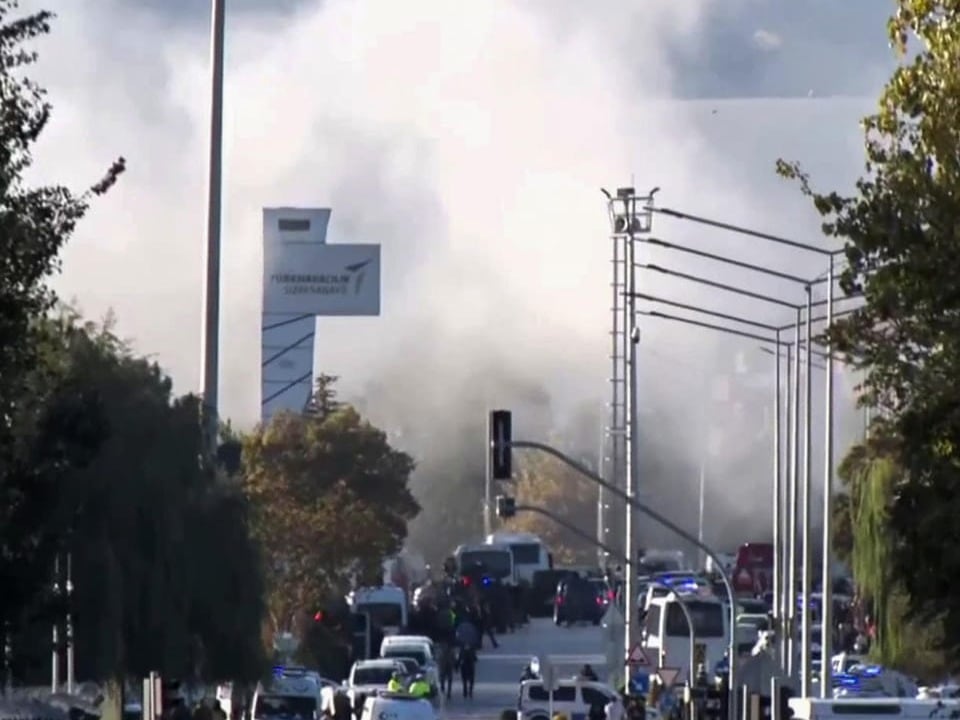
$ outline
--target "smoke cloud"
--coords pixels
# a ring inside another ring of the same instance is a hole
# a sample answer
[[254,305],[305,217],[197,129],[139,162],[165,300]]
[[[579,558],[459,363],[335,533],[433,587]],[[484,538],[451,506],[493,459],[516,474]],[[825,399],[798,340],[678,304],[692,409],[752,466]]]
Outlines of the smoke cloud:
[[[826,187],[847,187],[860,168],[858,120],[871,101],[824,98],[835,91],[871,95],[884,75],[882,11],[850,0],[864,16],[842,25],[858,37],[837,41],[828,5],[816,3],[819,21],[796,22],[779,3],[750,0],[464,2],[379,0],[229,3],[221,411],[243,427],[258,419],[262,206],[332,206],[330,242],[380,242],[383,247],[383,316],[319,320],[317,368],[341,376],[342,393],[353,398],[421,463],[416,485],[426,511],[413,539],[425,545],[452,505],[464,520],[441,536],[478,532],[484,413],[495,404],[514,409],[518,433],[541,438],[593,407],[597,425],[565,440],[577,453],[597,453],[609,389],[610,245],[602,186],[660,187],[662,204],[821,244],[815,216],[795,188],[773,178],[775,158],[800,159]],[[40,42],[39,78],[49,87],[56,114],[40,150],[35,177],[83,186],[121,153],[131,168],[117,189],[96,205],[66,253],[58,289],[94,317],[115,308],[122,332],[171,371],[181,392],[198,388],[208,113],[208,45],[206,20],[193,3],[121,0],[30,0],[24,8],[48,7],[60,13],[52,36]],[[704,463],[710,497],[707,538],[726,547],[768,532],[770,451],[761,442],[770,427],[772,361],[754,343],[644,317],[642,348],[644,490],[663,511],[695,530],[699,469]],[[824,260],[702,226],[656,217],[655,234],[664,239],[809,276],[824,270]],[[643,291],[783,325],[793,320],[791,311],[644,271]],[[801,302],[799,287],[676,253],[645,246],[644,260]],[[848,378],[837,406],[848,437],[855,433]],[[670,537],[645,528],[649,543],[672,544]],[[803,99],[731,98],[738,95],[803,95]]]

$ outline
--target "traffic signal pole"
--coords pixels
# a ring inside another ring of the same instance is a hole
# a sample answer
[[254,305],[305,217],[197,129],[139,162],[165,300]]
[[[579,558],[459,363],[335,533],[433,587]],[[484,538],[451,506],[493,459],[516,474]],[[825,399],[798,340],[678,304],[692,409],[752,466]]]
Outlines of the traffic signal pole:
[[511,468],[511,449],[529,449],[543,452],[555,458],[584,477],[601,486],[608,492],[659,525],[669,530],[699,549],[714,562],[721,576],[729,601],[729,626],[728,651],[730,699],[732,709],[736,707],[736,674],[737,662],[735,633],[737,609],[736,597],[729,577],[717,553],[697,538],[632,495],[604,480],[601,476],[557,449],[544,443],[531,441],[513,440],[511,433],[511,412],[501,410],[490,413],[491,425],[488,438],[490,447],[489,457],[494,469],[493,478],[506,474]]

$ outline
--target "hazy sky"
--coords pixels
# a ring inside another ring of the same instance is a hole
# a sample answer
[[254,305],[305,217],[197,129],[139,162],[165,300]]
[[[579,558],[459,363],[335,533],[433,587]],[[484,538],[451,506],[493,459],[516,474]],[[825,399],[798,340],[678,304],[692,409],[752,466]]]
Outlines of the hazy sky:
[[[776,157],[802,160],[822,187],[847,188],[862,166],[858,125],[892,64],[883,29],[889,4],[875,0],[552,0],[464,2],[445,0],[229,0],[223,280],[222,412],[245,425],[258,417],[261,207],[275,205],[331,206],[330,241],[377,242],[383,245],[383,316],[375,319],[321,320],[317,341],[319,364],[354,390],[375,379],[395,384],[411,411],[426,406],[482,414],[486,408],[456,408],[457,389],[492,368],[541,381],[559,403],[602,402],[607,391],[610,245],[601,186],[661,187],[662,204],[821,244],[817,219],[794,187],[774,178]],[[98,202],[67,250],[59,289],[91,316],[115,309],[121,332],[163,363],[182,392],[198,388],[208,113],[208,13],[202,0],[27,0],[24,9],[46,7],[59,13],[52,36],[41,42],[38,76],[49,88],[56,114],[38,152],[36,178],[80,185],[95,180],[117,154],[127,157],[129,170],[115,191]],[[645,398],[668,409],[681,394],[691,400],[691,373],[715,352],[715,337],[653,321],[644,323]],[[654,230],[664,238],[807,274],[822,272],[822,260],[688,224],[658,218]],[[645,290],[786,324],[791,313],[646,273]],[[650,248],[649,261],[799,299],[799,289]]]

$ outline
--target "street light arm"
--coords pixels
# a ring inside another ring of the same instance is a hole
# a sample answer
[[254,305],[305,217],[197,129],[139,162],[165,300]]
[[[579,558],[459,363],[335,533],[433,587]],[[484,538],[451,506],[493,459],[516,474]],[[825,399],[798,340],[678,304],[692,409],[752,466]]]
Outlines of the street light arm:
[[[760,351],[770,355],[777,355],[778,353],[766,347],[759,347]],[[826,353],[816,351],[812,351],[813,355],[821,358],[825,358],[827,357]],[[813,367],[819,370],[826,370],[826,366],[813,363],[811,363],[812,367]],[[781,353],[781,357],[789,357]],[[787,344],[789,347],[789,343],[784,343]]]
[[796,310],[797,304],[778,298],[753,292],[705,278],[676,271],[653,264],[638,264],[639,267],[707,286],[785,307]]
[[621,555],[614,549],[583,531],[579,528],[563,519],[554,513],[542,507],[526,505],[516,505],[514,509],[518,512],[528,512],[540,515],[547,518],[578,537],[578,538],[603,550],[610,555],[619,558],[625,566],[631,567],[633,564],[631,560]]
[[728,265],[774,277],[803,285],[811,283],[808,279],[742,261],[737,260],[720,255],[672,243],[655,238],[637,238],[642,242],[715,261]]
[[651,519],[700,550],[712,560],[721,578],[730,601],[730,638],[728,648],[729,673],[731,691],[735,693],[736,667],[737,662],[735,636],[737,606],[736,597],[728,574],[718,556],[710,547],[662,515],[616,486],[609,483],[587,467],[547,444],[531,441],[514,440],[509,444],[511,448],[538,450],[553,457],[585,477],[591,480]]
[[638,314],[668,320],[725,333],[757,341],[774,345],[778,345],[777,340],[759,335],[701,321],[695,320],[657,311],[639,311]]
[[663,214],[674,218],[693,222],[740,234],[747,235],[782,245],[829,257],[841,254],[845,250],[830,250],[740,226],[687,213],[669,208],[648,206],[643,209],[649,212]]
[[637,292],[636,297],[640,299],[658,303],[696,312],[721,319],[727,320],[771,331],[776,331],[781,329],[776,326],[766,323],[757,322],[743,317],[706,309],[698,306],[686,304],[652,295]]
[[[852,314],[863,308],[862,307],[853,308],[842,311],[837,311],[833,312],[832,316],[835,320],[838,317]],[[796,322],[790,324],[774,328],[774,329],[782,332],[788,330],[793,330],[796,326]],[[820,322],[828,320],[828,315],[821,315],[811,318],[812,323]],[[817,306],[819,303],[812,303],[813,306]]]

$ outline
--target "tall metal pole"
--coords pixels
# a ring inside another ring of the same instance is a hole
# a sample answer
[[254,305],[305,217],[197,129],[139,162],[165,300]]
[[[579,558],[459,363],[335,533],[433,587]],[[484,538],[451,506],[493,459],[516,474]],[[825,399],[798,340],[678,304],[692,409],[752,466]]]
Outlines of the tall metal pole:
[[205,301],[203,347],[203,389],[205,441],[209,459],[215,457],[217,444],[219,400],[218,393],[219,380],[220,272],[222,193],[223,98],[224,64],[225,0],[211,0],[211,51],[212,55],[211,110],[207,223]]
[[[627,245],[627,291],[626,304],[629,320],[630,335],[629,340],[628,416],[629,420],[627,438],[626,473],[625,550],[624,554],[632,563],[636,560],[635,543],[635,509],[633,502],[636,498],[639,463],[638,382],[638,348],[640,337],[636,319],[636,262],[635,253],[636,241],[631,227]],[[625,569],[624,587],[625,627],[625,659],[629,656],[639,637],[637,630],[639,620],[634,580],[637,572],[630,566]],[[628,223],[632,221],[636,201],[632,198],[628,205]]]
[[[782,575],[785,564],[783,560],[784,548],[782,533],[782,518],[781,507],[782,495],[781,450],[781,379],[780,330],[775,333],[776,342],[775,353],[775,386],[773,414],[773,435],[774,433],[772,513],[774,557],[773,580],[773,610],[776,628],[782,624],[782,612],[779,600],[783,583]],[[703,505],[701,492],[701,519]],[[781,656],[780,663],[784,662]]]
[[[812,292],[810,286],[806,286],[807,301],[806,320],[806,342],[804,408],[804,454],[802,522],[802,588],[801,663],[801,673],[800,684],[802,697],[810,697],[812,663],[811,644],[811,615],[810,600],[812,592],[811,521],[812,493],[812,409],[811,405],[812,379]],[[823,660],[829,663],[829,657]]]
[[[51,692],[56,694],[59,690],[60,682],[59,624],[60,620],[59,613],[54,618],[52,631]],[[54,569],[53,590],[53,595],[56,601],[59,599],[61,593],[60,578],[60,557],[58,553],[55,559]]]
[[[705,483],[706,475],[705,458],[701,457],[699,473],[698,532],[698,539],[702,544],[704,541],[705,500]],[[699,551],[700,561],[699,567],[703,569],[706,559],[702,551]]]
[[487,431],[485,436],[487,445],[484,455],[485,460],[484,477],[484,491],[483,518],[484,538],[492,534],[492,506],[493,502],[492,491],[492,468],[490,440],[492,430],[490,426],[489,414],[488,412]]
[[[597,485],[597,503],[596,532],[598,561],[599,567],[605,568],[607,563],[607,554],[604,548],[606,544],[605,521],[605,515],[604,508],[606,499],[603,487]],[[606,468],[606,446],[607,430],[602,424],[601,429],[597,462],[598,474],[602,476],[607,475]]]
[[68,553],[67,558],[66,597],[66,623],[65,632],[66,636],[67,690],[67,694],[73,694],[75,683],[75,673],[74,632],[72,618],[72,595],[73,591],[72,572],[72,553]]
[[785,347],[786,353],[785,380],[785,407],[784,411],[785,437],[783,460],[783,510],[781,520],[781,529],[783,541],[782,572],[780,595],[777,600],[781,609],[781,624],[778,637],[779,652],[784,672],[789,670],[787,631],[790,620],[790,609],[793,596],[790,591],[791,533],[796,528],[791,522],[791,491],[792,486],[790,469],[792,441],[792,402],[791,384],[793,361],[791,345],[787,344]]
[[787,598],[788,602],[787,615],[788,622],[787,635],[787,669],[789,677],[795,677],[797,669],[796,665],[797,605],[797,571],[799,562],[798,542],[799,488],[800,484],[799,471],[800,419],[799,415],[800,405],[801,311],[798,307],[796,314],[796,321],[794,337],[794,350],[792,419],[790,457],[790,490],[788,523],[789,529],[789,558]]
[[[832,674],[831,670],[833,617],[833,577],[832,568],[833,522],[833,450],[834,399],[832,343],[828,339],[826,349],[824,478],[823,499],[823,530],[821,640],[822,653],[820,687],[820,696],[825,699],[832,697]],[[826,328],[829,333],[833,322],[833,303],[834,261],[831,255],[828,273],[826,315]]]

